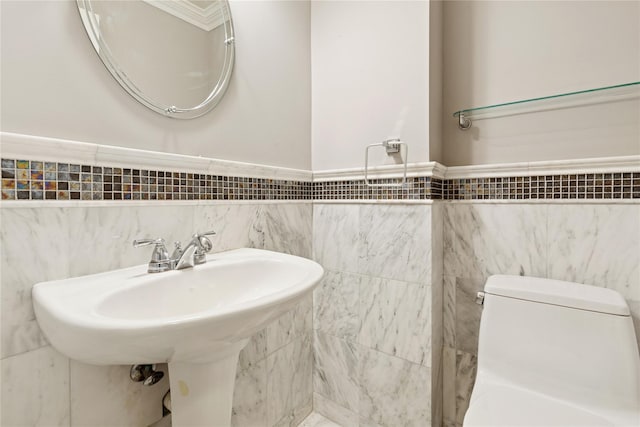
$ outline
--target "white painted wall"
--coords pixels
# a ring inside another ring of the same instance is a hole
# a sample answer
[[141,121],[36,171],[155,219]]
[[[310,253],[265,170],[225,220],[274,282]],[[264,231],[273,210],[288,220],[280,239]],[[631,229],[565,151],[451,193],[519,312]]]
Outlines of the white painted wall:
[[429,15],[429,145],[429,160],[433,161],[442,162],[442,134],[443,100],[443,34],[444,30],[443,25],[443,5],[444,1],[438,0],[429,0],[429,6],[430,10]]
[[[439,103],[438,5],[424,1],[350,2],[232,1],[237,35],[237,62],[232,82],[224,101],[209,115],[190,121],[170,120],[148,110],[123,91],[102,65],[85,34],[73,0],[59,1],[2,1],[2,107],[0,125],[6,131],[305,169],[317,170],[363,166],[364,146],[397,135],[410,144],[409,162],[435,160],[454,165],[594,157],[640,153],[640,101],[629,101],[477,121],[470,132],[459,132],[451,115],[456,109],[640,80],[640,3],[636,1],[547,2],[462,1],[442,2],[443,92]],[[373,164],[398,162],[379,152],[373,157]]]
[[460,109],[636,81],[640,81],[640,1],[445,1],[444,9],[443,162],[448,165],[457,165],[597,157],[636,154],[640,153],[640,100],[610,103],[479,121],[468,132],[459,131],[451,113]]
[[[364,151],[366,145],[379,142],[390,137],[400,137],[410,145],[409,162],[429,160],[429,3],[425,1],[408,2],[400,1],[367,2],[359,1],[341,1],[331,2],[317,1],[312,3],[311,25],[312,77],[312,147],[313,170],[321,170],[364,166]],[[387,157],[379,148],[372,160],[373,164],[394,163],[397,159]]]
[[165,118],[139,104],[121,88],[107,71],[94,51],[83,27],[74,1],[1,1],[1,57],[2,109],[0,118],[3,131],[69,139],[105,144],[305,169],[311,166],[310,139],[311,127],[310,104],[310,4],[303,1],[231,1],[231,8],[235,23],[237,47],[236,66],[231,84],[225,97],[216,109],[201,118],[186,121]]

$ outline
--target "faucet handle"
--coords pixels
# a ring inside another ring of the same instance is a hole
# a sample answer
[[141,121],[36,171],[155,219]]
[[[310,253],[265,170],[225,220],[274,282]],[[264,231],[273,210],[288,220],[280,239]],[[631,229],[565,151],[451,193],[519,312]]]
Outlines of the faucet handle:
[[171,260],[165,245],[165,240],[161,238],[156,239],[137,239],[133,241],[133,246],[137,248],[150,245],[155,245],[148,267],[148,272],[151,273],[163,272],[171,269]]
[[194,258],[196,264],[201,264],[206,262],[206,253],[210,252],[213,248],[213,244],[207,236],[212,236],[216,234],[214,230],[201,233],[196,233],[193,235],[193,239],[196,243],[197,247]]
[[160,244],[164,245],[165,244],[165,240],[161,238],[156,238],[158,239],[137,239],[133,241],[133,246],[137,248],[137,247],[141,247],[146,246],[153,244],[160,245]]
[[198,243],[199,247],[198,248],[199,252],[208,252],[212,249],[213,245],[209,238],[206,236],[211,236],[216,235],[216,231],[209,231],[202,233],[196,233],[192,236],[194,240]]
[[205,231],[207,232],[200,233],[196,233],[194,236],[194,237],[199,236],[212,236],[218,234],[214,231]]

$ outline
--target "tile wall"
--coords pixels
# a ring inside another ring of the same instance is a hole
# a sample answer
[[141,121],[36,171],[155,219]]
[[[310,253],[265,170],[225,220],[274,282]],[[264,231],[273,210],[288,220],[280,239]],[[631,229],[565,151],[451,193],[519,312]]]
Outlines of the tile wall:
[[[68,360],[49,346],[35,321],[30,298],[31,285],[40,281],[88,274],[147,262],[149,250],[130,247],[134,238],[162,236],[168,241],[184,240],[196,230],[216,230],[215,251],[250,246],[315,258],[327,272],[313,296],[254,336],[240,357],[232,420],[233,426],[294,426],[313,409],[343,426],[413,426],[461,424],[475,376],[480,307],[473,303],[474,296],[491,273],[521,274],[575,281],[614,288],[626,296],[640,331],[640,205],[623,203],[595,204],[592,199],[639,199],[640,173],[624,173],[464,179],[411,178],[409,188],[367,188],[361,180],[310,182],[195,174],[190,173],[2,159],[2,183],[1,234],[2,244],[2,425],[148,425],[161,416],[160,400],[169,385],[166,380],[150,389],[128,381],[128,366],[95,367]],[[530,202],[523,199],[566,199],[566,203]],[[96,205],[92,200],[113,200],[113,204]],[[53,200],[79,200],[65,206]],[[13,200],[30,200],[29,204],[12,205]],[[586,199],[571,205],[567,199]]]
[[[2,325],[1,343],[2,403],[0,424],[8,426],[34,425],[79,426],[149,425],[162,416],[161,400],[168,387],[167,379],[152,387],[144,387],[127,379],[129,366],[91,366],[70,360],[48,345],[37,325],[31,304],[31,286],[37,282],[93,273],[148,262],[149,248],[134,249],[130,243],[134,238],[162,236],[168,241],[185,240],[196,230],[215,230],[219,234],[212,239],[216,251],[242,247],[262,248],[311,257],[312,208],[310,203],[213,203],[209,202],[160,204],[151,205],[84,206],[80,205],[19,207],[3,204],[1,209]],[[312,305],[310,296],[297,307],[255,335],[240,356],[233,410],[233,426],[294,426],[312,410]]]
[[438,205],[344,204],[314,203],[313,238],[314,259],[324,266],[326,275],[314,293],[314,410],[343,426],[416,426],[439,425],[439,392],[441,335],[432,331],[441,330],[442,266],[441,249],[432,245],[432,241],[441,241],[442,207]]
[[596,204],[585,201],[578,204],[511,204],[446,202],[444,218],[444,349],[443,353],[444,385],[444,414],[445,426],[460,426],[466,411],[476,372],[479,323],[482,309],[474,303],[476,292],[482,289],[488,276],[494,274],[517,274],[571,281],[610,288],[620,292],[628,301],[636,327],[636,335],[640,337],[640,204]]

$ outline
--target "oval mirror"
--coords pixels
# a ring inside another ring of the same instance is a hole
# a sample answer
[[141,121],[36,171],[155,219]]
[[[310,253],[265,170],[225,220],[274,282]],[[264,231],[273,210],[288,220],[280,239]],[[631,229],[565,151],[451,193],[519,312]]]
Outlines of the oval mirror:
[[232,74],[234,59],[234,40],[232,20],[228,2],[224,0],[77,0],[78,7],[84,26],[99,57],[113,76],[127,92],[140,102],[155,111],[169,117],[185,119],[201,116],[215,107],[224,95]]

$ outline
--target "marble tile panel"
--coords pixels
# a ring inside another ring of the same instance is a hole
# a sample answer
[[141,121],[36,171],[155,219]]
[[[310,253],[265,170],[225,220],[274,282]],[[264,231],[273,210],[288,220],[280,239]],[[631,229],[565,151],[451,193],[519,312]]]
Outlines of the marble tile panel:
[[310,335],[312,331],[312,322],[313,310],[312,295],[308,295],[294,308],[269,324],[265,329],[267,354],[271,354],[304,334]]
[[165,371],[165,377],[158,383],[152,387],[147,387],[139,383],[132,382],[129,377],[130,366],[103,366],[91,365],[71,360],[70,365],[70,382],[71,424],[77,426],[95,427],[126,426],[142,426],[149,425],[162,418],[162,398],[169,388],[169,382],[166,365],[158,365],[158,369]]
[[243,247],[264,248],[264,232],[259,216],[260,204],[207,204],[193,207],[194,211],[193,225],[194,231],[183,238],[185,239],[195,232],[215,231],[216,235],[210,238],[213,244],[213,252],[219,252]]
[[312,380],[313,358],[311,342],[311,336],[303,335],[279,350],[268,356],[266,360],[267,368],[267,425],[273,426],[285,417],[295,414],[297,408],[310,404],[312,397]]
[[[432,371],[438,371],[438,386],[432,381],[433,390],[438,390],[431,395],[441,398],[442,365],[442,350],[444,343],[444,300],[445,292],[444,287],[443,264],[443,232],[444,206],[442,202],[434,202],[431,206],[431,223],[432,230],[431,235],[432,257],[431,307],[431,316],[432,322],[431,326],[432,336],[431,345]],[[441,401],[437,408],[432,408],[432,420],[437,424],[441,422]],[[435,413],[439,413],[440,417],[435,419],[433,416]]]
[[297,406],[287,414],[279,421],[273,427],[296,427],[300,425],[309,415],[313,410],[313,405],[312,398],[309,396],[308,400]]
[[367,280],[365,276],[347,273],[325,270],[325,275],[313,293],[313,325],[316,330],[338,337],[355,341],[360,327],[358,307],[359,303],[359,288],[362,280]]
[[[72,223],[79,226],[72,231],[71,255],[72,261],[72,275],[90,274],[147,262],[151,249],[133,248],[131,243],[134,239],[142,237],[163,237],[167,242],[167,247],[171,252],[174,241],[181,241],[185,246],[193,233],[214,230],[218,234],[210,238],[214,244],[214,252],[243,247],[264,247],[263,231],[259,224],[258,211],[261,205],[228,205],[184,206],[177,205],[85,208],[71,208]],[[87,251],[87,242],[102,242],[102,244]],[[176,221],[167,221],[172,217]]]
[[449,203],[446,203],[443,208],[443,232],[442,236],[443,262],[443,277],[456,277],[451,274],[461,269],[457,265],[456,253],[458,242],[457,244],[456,232],[452,228],[451,222],[455,214],[456,207]]
[[313,402],[314,410],[325,417],[343,427],[357,427],[359,423],[359,418],[358,414],[347,409],[317,393],[314,393],[313,398]]
[[410,282],[431,284],[431,212],[429,206],[421,205],[361,205],[359,215],[361,249],[359,253],[358,269],[360,273],[376,277],[381,277]]
[[437,357],[434,353],[434,362],[431,368],[431,424],[438,426],[442,424],[443,418],[443,367],[441,362],[443,349],[442,349],[441,345],[437,352]]
[[546,277],[546,205],[482,204],[448,204],[445,209],[444,232],[444,274],[449,276],[480,279],[485,280],[490,274],[509,274]]
[[456,414],[456,349],[446,346],[443,349],[443,419],[445,423],[450,422],[455,424]]
[[455,322],[455,326],[456,348],[467,353],[477,354],[480,322],[482,311],[482,306],[475,303],[476,294],[484,288],[484,280],[479,280],[456,278],[455,283],[456,288],[455,295],[455,311],[456,315]]
[[456,344],[456,338],[455,334],[456,328],[456,278],[451,276],[444,276],[443,283],[444,287],[443,306],[443,345],[455,348]]
[[291,343],[288,347],[284,347],[280,350],[268,356],[266,360],[267,366],[267,425],[272,426],[293,409],[293,398],[291,388],[294,374],[293,369],[294,362],[293,345]]
[[164,238],[169,251],[173,251],[173,242],[180,241],[186,244],[194,232],[193,217],[193,206],[175,205],[151,206],[72,208],[71,218],[76,227],[70,229],[70,270],[71,276],[90,274],[147,263],[150,259],[154,246],[134,248],[132,242],[137,239],[148,238]]
[[313,258],[327,269],[350,272],[357,272],[360,246],[359,225],[359,205],[327,204],[313,204]]
[[[129,218],[135,215],[136,207],[122,207],[75,207],[69,209],[69,217],[72,228],[68,228],[70,243],[68,254],[70,277],[92,274],[144,263],[149,261],[151,253],[147,248],[134,251],[132,247],[132,241],[127,241],[137,232]],[[124,260],[121,256],[124,251],[133,256]]]
[[2,378],[1,391],[0,426],[70,426],[69,385],[69,360],[51,347],[47,346],[36,350],[3,359],[0,363]]
[[[291,387],[292,392],[294,393],[293,406],[295,414],[295,419],[299,422],[303,419],[310,413],[312,408],[313,392],[313,335],[310,333],[303,335],[294,342],[294,359],[295,363],[293,364],[295,371],[294,380]],[[305,411],[309,408],[308,412]]]
[[445,207],[443,202],[435,202],[430,206],[431,212],[431,235],[430,242],[432,250],[431,253],[431,266],[432,284],[442,280],[444,273],[444,215]]
[[[429,366],[432,368],[432,373],[438,372],[437,379],[435,375],[432,375],[432,390],[441,390],[442,370],[442,350],[444,342],[443,319],[443,289],[442,278],[438,282],[434,282],[430,288],[431,294],[431,324],[429,328],[431,335],[431,348],[430,357],[431,361]],[[441,396],[441,391],[433,396]],[[438,381],[438,385],[436,388],[436,381]],[[441,408],[434,408],[441,411]],[[433,416],[432,420],[437,421]]]
[[475,381],[477,366],[477,357],[473,354],[457,351],[456,354],[456,372],[455,385],[456,415],[455,422],[462,424],[467,408],[468,410],[469,402]]
[[610,288],[620,292],[626,299],[640,300],[640,205],[553,205],[548,207],[548,256],[547,261],[550,278],[577,282]]
[[2,210],[2,221],[0,221],[0,239],[2,243],[2,250],[0,256],[1,283],[0,300],[2,347],[1,354],[2,358],[29,351],[44,346],[46,342],[35,320],[31,296],[32,286],[39,282],[69,277],[69,260],[66,255],[69,251],[69,210],[65,208],[17,208]]
[[341,427],[340,425],[328,419],[316,412],[312,412],[307,418],[305,418],[299,426],[302,427]]
[[311,203],[300,204],[282,204],[262,205],[260,209],[260,218],[264,234],[264,249],[291,254],[308,258],[312,257],[312,247],[311,243],[312,235],[312,217],[313,209]]
[[376,278],[367,278],[360,283],[360,316],[361,326],[358,338],[358,343],[367,347],[426,366],[431,366],[431,309],[430,286]]
[[16,321],[13,319],[2,320],[2,357],[8,357],[36,349],[45,346],[49,344],[36,319],[24,321]]
[[381,424],[375,422],[369,419],[362,417],[361,416],[359,422],[358,426],[361,427],[386,427]]
[[265,359],[267,355],[266,329],[264,329],[251,336],[248,343],[242,350],[239,355],[238,368],[238,372],[255,366],[259,362]]
[[296,337],[296,330],[295,325],[296,313],[298,310],[298,306],[287,312],[265,327],[266,346],[267,356],[277,351],[292,342]]
[[321,332],[316,332],[314,336],[314,360],[313,383],[314,392],[319,394],[347,409],[357,413],[359,405],[358,358],[358,349],[357,345]]
[[360,388],[360,416],[381,426],[392,427],[401,425],[421,427],[430,424],[431,408],[430,369],[426,367],[412,363],[402,359],[360,346],[360,361],[359,366]]
[[308,294],[310,295],[305,296],[298,306],[295,319],[295,328],[297,336],[307,336],[311,337],[313,333],[313,294]]
[[69,239],[68,232],[70,225],[68,208],[7,208],[2,210],[2,220],[0,224],[0,235],[3,244],[2,259],[2,276],[3,282],[22,283],[34,284],[41,281],[63,278],[68,275],[68,263],[56,255],[68,253],[69,247]]
[[70,266],[70,273],[72,277],[90,274],[147,263],[151,257],[152,247],[134,248],[132,244],[134,239],[157,237],[161,237],[171,244],[170,236],[162,235],[161,230],[143,228],[140,224],[141,207],[137,206],[125,207],[92,207],[88,208],[78,207],[70,209],[70,217],[74,227],[70,230],[70,248],[69,252]]
[[234,392],[231,425],[234,427],[270,427],[267,423],[267,409],[266,405],[267,379],[266,360],[262,360],[248,368],[237,372]]
[[163,205],[161,206],[141,206],[136,208],[129,217],[122,221],[129,222],[128,229],[132,234],[127,236],[123,233],[121,237],[121,243],[124,249],[121,254],[121,265],[125,266],[148,262],[153,249],[149,247],[141,248],[133,248],[132,240],[146,237],[153,238],[160,237],[165,239],[167,243],[167,249],[171,252],[173,248],[173,242],[179,241],[186,245],[195,231],[193,220],[193,206],[179,206]]

